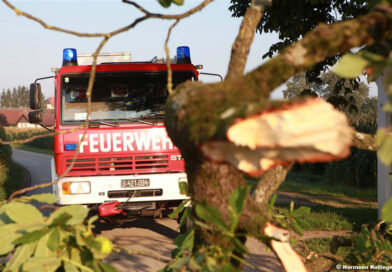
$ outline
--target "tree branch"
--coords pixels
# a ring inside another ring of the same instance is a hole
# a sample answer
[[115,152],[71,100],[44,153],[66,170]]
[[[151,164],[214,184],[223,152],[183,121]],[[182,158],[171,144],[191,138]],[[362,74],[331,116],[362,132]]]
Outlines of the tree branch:
[[254,201],[259,205],[263,206],[267,204],[272,194],[278,189],[281,184],[285,179],[287,174],[291,167],[291,166],[278,166],[271,170],[265,173],[259,180],[256,188],[254,192]]
[[256,4],[257,1],[253,0],[250,6],[247,10],[242,21],[238,35],[232,47],[230,63],[229,62],[228,72],[225,79],[232,79],[233,77],[242,75],[244,71],[247,59],[251,45],[252,44],[257,27],[264,11],[264,4],[262,3]]
[[172,75],[172,71],[170,63],[170,53],[169,49],[168,44],[170,37],[171,33],[174,28],[180,21],[180,19],[177,19],[174,24],[171,25],[168,31],[164,46],[165,51],[166,55],[166,62],[168,74],[167,72],[167,88],[169,95],[173,93]]
[[[189,139],[197,146],[202,142],[212,139],[220,139],[225,140],[227,128],[239,118],[248,116],[274,107],[274,103],[269,101],[269,95],[274,89],[294,75],[298,73],[309,69],[329,56],[345,52],[354,47],[373,44],[377,40],[392,38],[392,33],[389,29],[392,22],[391,13],[373,12],[358,18],[330,25],[321,24],[314,30],[305,35],[303,40],[286,49],[279,55],[245,76],[239,77],[216,84],[185,83],[169,98],[166,109],[167,115],[166,126],[172,139],[176,137],[174,133],[181,131],[184,135],[189,135]],[[373,37],[373,33],[381,33],[380,37]],[[174,144],[179,144],[180,139]]]
[[377,149],[376,145],[375,136],[374,135],[358,132],[355,131],[353,136],[353,144],[352,146],[357,148],[360,149],[372,151],[376,151]]

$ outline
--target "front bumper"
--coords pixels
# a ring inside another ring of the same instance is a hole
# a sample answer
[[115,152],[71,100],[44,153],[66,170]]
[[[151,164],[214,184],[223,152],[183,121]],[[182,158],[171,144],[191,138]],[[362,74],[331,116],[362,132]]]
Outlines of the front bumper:
[[[131,202],[148,202],[167,201],[184,200],[188,198],[188,197],[180,193],[179,186],[179,182],[186,180],[186,173],[159,173],[155,174],[135,175],[109,176],[99,176],[77,177],[70,177],[62,178],[57,184],[53,185],[53,193],[59,197],[58,205],[81,204],[98,204],[110,201]],[[84,181],[89,181],[91,185],[90,193],[84,194],[67,195],[62,193],[62,184],[65,182],[82,182]],[[121,188],[121,181],[125,179],[149,179],[150,183],[148,187]],[[122,191],[131,191],[134,196],[130,198],[125,192],[124,194],[118,193]],[[153,192],[150,196],[149,192]]]

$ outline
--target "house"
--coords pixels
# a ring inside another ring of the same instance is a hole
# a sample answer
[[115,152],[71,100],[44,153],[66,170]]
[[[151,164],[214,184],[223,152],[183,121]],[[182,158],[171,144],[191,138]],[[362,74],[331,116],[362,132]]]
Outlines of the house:
[[[31,110],[24,108],[2,108],[0,111],[0,126],[7,127],[30,128],[35,128],[40,126],[38,125],[29,123],[28,118],[28,114]],[[46,110],[43,114],[43,119],[42,124],[49,127],[54,125],[54,110]]]
[[49,97],[49,98],[44,101],[44,102],[46,105],[46,109],[54,109],[54,104],[55,102],[54,97]]

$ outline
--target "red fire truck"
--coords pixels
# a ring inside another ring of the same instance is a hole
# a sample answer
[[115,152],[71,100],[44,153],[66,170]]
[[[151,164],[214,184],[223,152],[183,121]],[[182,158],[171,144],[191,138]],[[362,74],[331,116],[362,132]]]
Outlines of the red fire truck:
[[[64,175],[53,187],[53,192],[58,198],[58,205],[82,204],[98,211],[101,216],[117,215],[122,216],[140,214],[145,210],[155,211],[177,206],[187,197],[179,191],[179,183],[188,181],[184,169],[184,162],[179,151],[173,144],[167,134],[163,123],[165,102],[168,95],[167,86],[167,64],[155,58],[147,62],[131,62],[129,53],[99,55],[91,101],[91,111],[86,137],[80,144],[80,151],[72,168],[67,172],[83,134],[83,130],[69,132],[81,126],[85,122],[87,115],[87,100],[86,93],[91,65],[84,65],[88,59],[92,60],[92,55],[77,55],[76,49],[68,48],[63,50],[63,64],[60,69],[51,69],[54,73],[55,99],[54,158],[51,165],[52,173],[52,180]],[[188,47],[178,47],[175,61],[171,65],[173,73],[173,87],[188,80],[197,81],[199,73],[191,62]],[[28,115],[31,123],[40,123],[42,111],[40,107],[41,87],[37,81],[47,78],[38,78],[30,87],[31,96],[30,107],[34,110]]]

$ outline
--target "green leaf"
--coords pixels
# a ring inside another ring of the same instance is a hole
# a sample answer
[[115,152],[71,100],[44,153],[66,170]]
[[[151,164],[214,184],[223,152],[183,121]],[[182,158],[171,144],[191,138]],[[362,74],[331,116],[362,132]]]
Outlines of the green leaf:
[[173,218],[172,219],[179,215],[184,209],[186,204],[188,203],[188,200],[184,200],[177,208],[177,209],[173,211],[173,212],[169,214],[169,218]]
[[89,218],[87,223],[88,225],[89,226],[93,224],[96,220],[98,220],[99,217],[96,215],[93,216]]
[[392,198],[390,198],[387,202],[382,209],[382,216],[381,214],[382,219],[386,221],[387,222],[391,222],[392,224]]
[[52,250],[53,251],[57,250],[60,244],[60,233],[58,228],[54,228],[51,232],[49,236],[49,239],[47,243],[48,248]]
[[67,221],[71,219],[73,217],[69,214],[67,213],[63,213],[59,215],[52,220],[51,226],[56,226],[65,225]]
[[178,5],[183,5],[184,1],[185,0],[172,0],[172,2]]
[[187,232],[188,233],[181,234],[175,238],[174,242],[181,250],[182,251],[187,250],[190,252],[192,252],[194,245],[194,240],[195,230],[193,229]]
[[242,211],[245,204],[245,200],[248,193],[248,188],[246,187],[239,187],[241,188],[237,188],[231,195],[229,200],[229,204],[237,214],[240,214]]
[[19,202],[13,201],[5,205],[5,211],[8,217],[16,223],[25,224],[39,223],[44,221],[44,218],[40,211],[37,208],[30,204],[21,203]]
[[309,214],[311,210],[311,208],[303,206],[301,206],[301,207],[293,211],[292,214],[294,216],[304,216]]
[[21,246],[17,247],[11,259],[7,263],[5,268],[4,271],[21,271],[20,266],[24,264],[30,257],[34,251],[37,244],[33,243],[28,243],[30,244],[25,244]]
[[171,0],[159,0],[157,1],[161,4],[160,5],[166,8],[170,7],[171,3]]
[[179,185],[180,194],[188,196],[189,195],[188,192],[188,183],[186,182],[180,182]]
[[388,134],[386,130],[387,129],[381,128],[377,130],[376,137],[375,136],[376,144],[379,148],[384,142],[388,136]]
[[50,215],[49,220],[50,223],[52,223],[63,214],[65,213],[73,217],[66,222],[67,225],[74,225],[82,223],[87,216],[88,214],[88,210],[87,208],[80,205],[68,205],[70,206],[65,206],[58,209]]
[[112,266],[108,264],[102,263],[99,264],[103,272],[117,272],[117,269]]
[[3,205],[0,208],[0,225],[15,223],[6,215],[5,211],[5,207],[7,206]]
[[216,226],[221,229],[227,231],[228,229],[221,213],[215,208],[207,205],[197,204],[195,208],[196,215],[201,219]]
[[55,272],[60,265],[61,264],[61,260],[59,258],[55,257],[34,257],[29,260],[23,265],[23,271],[30,272],[42,271],[47,272]]
[[66,272],[79,272],[79,269],[74,264],[67,261],[64,261],[63,267],[65,271]]
[[38,230],[36,231],[35,231],[23,234],[22,236],[14,241],[14,244],[18,245],[19,244],[26,244],[36,242],[42,238],[48,231],[49,230]]
[[355,78],[361,75],[364,69],[368,66],[369,62],[369,61],[359,54],[345,54],[338,62],[333,68],[333,71],[338,75],[345,78]]
[[30,198],[31,200],[35,200],[42,203],[46,203],[51,204],[55,203],[58,199],[58,197],[54,195],[49,193],[44,193],[46,194],[36,194],[31,196]]
[[4,225],[0,226],[0,255],[4,255],[8,253],[13,249],[15,245],[12,243],[17,239],[22,235],[16,232],[17,231],[19,226],[16,224],[6,224],[8,225]]
[[[95,272],[90,268],[81,264],[79,260],[78,262],[65,258],[62,258],[64,264],[64,268],[66,272],[72,272],[76,271],[87,272]],[[78,270],[74,270],[76,267],[80,269]],[[66,267],[66,264],[70,265]],[[68,269],[70,270],[67,270]]]
[[237,249],[242,252],[247,252],[248,250],[244,243],[242,243],[236,236],[235,238],[234,236],[233,241],[235,244]]
[[34,255],[36,257],[51,257],[55,256],[55,252],[54,252],[48,248],[47,244],[49,239],[49,234],[46,234],[38,241],[37,246]]
[[289,225],[293,231],[294,230],[297,233],[302,236],[303,234],[303,230],[299,224],[294,220],[291,220],[289,223]]
[[270,209],[274,207],[276,202],[277,196],[276,192],[275,194],[273,194],[268,205]]
[[72,248],[71,250],[70,257],[72,259],[67,261],[72,262],[75,264],[76,263],[82,263],[82,258],[81,254],[82,254],[78,249],[74,248]]
[[295,219],[299,226],[300,226],[304,229],[310,229],[311,227],[309,223],[307,223],[309,222],[301,218],[297,218]]
[[386,139],[381,145],[379,148],[378,153],[378,155],[381,161],[386,165],[390,165],[392,162],[392,151],[391,153],[392,147],[392,135],[391,135],[386,138]]
[[386,101],[388,102],[383,106],[382,110],[385,112],[392,112],[392,103],[390,101]]

